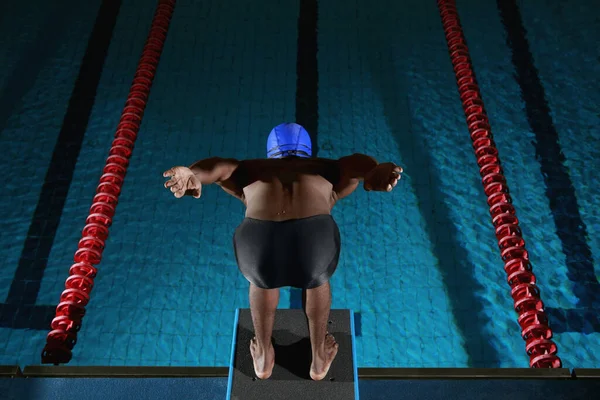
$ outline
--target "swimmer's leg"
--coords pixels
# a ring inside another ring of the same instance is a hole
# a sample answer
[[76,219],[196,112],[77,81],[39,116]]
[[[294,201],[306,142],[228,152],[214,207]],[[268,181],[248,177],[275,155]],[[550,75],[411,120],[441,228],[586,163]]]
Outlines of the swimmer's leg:
[[310,375],[313,380],[322,380],[327,374],[332,362],[336,355],[339,347],[333,336],[327,332],[327,328],[331,304],[331,293],[329,281],[316,288],[310,289],[306,289],[305,311],[309,322],[309,328],[312,351],[312,362],[310,370]]
[[251,283],[250,282],[249,296],[251,313],[254,327],[255,335],[250,344],[250,351],[253,357],[256,376],[260,379],[266,379],[271,376],[275,360],[275,355],[273,345],[271,339],[274,323],[275,314],[279,299],[279,289],[262,289]]

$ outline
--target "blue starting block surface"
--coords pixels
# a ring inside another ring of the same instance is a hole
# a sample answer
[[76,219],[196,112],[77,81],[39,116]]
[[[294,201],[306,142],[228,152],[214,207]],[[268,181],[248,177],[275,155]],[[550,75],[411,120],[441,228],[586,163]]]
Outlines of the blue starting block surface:
[[268,379],[262,381],[256,377],[249,348],[250,341],[254,335],[250,309],[237,309],[235,318],[233,340],[228,382],[227,400],[261,400],[265,399],[276,400],[282,399],[289,400],[321,399],[334,400],[358,400],[358,378],[355,353],[353,314],[352,310],[331,310],[328,331],[335,336],[339,349],[326,378],[321,381],[313,381],[308,374],[312,360],[307,318],[302,310],[290,309],[277,309],[273,333],[275,353],[275,365],[272,376]]

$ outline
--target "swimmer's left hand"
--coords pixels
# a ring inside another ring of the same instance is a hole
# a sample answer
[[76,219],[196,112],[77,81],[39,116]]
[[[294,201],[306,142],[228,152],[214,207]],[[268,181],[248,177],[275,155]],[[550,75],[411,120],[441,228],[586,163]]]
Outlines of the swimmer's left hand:
[[397,184],[398,180],[400,180],[403,169],[393,163],[389,162],[380,164],[368,173],[367,174],[364,179],[364,189],[367,191],[385,191],[390,192]]

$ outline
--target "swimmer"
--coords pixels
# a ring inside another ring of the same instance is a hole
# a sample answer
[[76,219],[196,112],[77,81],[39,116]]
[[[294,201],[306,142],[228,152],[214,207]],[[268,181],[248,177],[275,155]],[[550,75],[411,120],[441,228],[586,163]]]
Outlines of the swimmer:
[[200,198],[204,185],[215,183],[229,194],[241,200],[246,207],[245,218],[236,229],[233,238],[236,260],[240,271],[249,282],[249,299],[255,335],[250,342],[250,351],[253,358],[256,376],[261,379],[270,378],[274,366],[275,356],[271,338],[279,296],[279,288],[291,286],[303,289],[303,307],[308,320],[312,353],[310,375],[313,380],[321,380],[325,377],[338,350],[338,343],[327,330],[331,301],[330,280],[337,267],[341,243],[339,229],[330,212],[337,201],[351,194],[362,181],[365,191],[391,191],[397,184],[403,169],[391,162],[379,164],[374,158],[361,154],[353,154],[336,160],[312,157],[311,141],[308,132],[299,124],[285,123],[274,127],[267,139],[267,159],[239,160],[215,157],[200,160],[188,167],[176,166],[164,172],[163,176],[170,178],[164,185],[177,199],[187,195]]

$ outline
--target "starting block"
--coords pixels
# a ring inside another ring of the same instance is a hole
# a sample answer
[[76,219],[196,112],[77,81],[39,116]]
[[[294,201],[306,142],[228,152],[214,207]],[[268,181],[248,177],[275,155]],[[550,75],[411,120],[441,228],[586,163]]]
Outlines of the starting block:
[[308,374],[312,360],[307,318],[302,310],[292,309],[277,309],[272,337],[275,350],[275,365],[271,378],[262,381],[256,377],[249,348],[250,341],[254,335],[250,309],[237,309],[235,315],[232,346],[228,380],[227,400],[284,400],[326,399],[331,400],[359,400],[353,311],[348,309],[331,310],[328,329],[339,344],[338,352],[326,377],[321,381],[313,381]]

